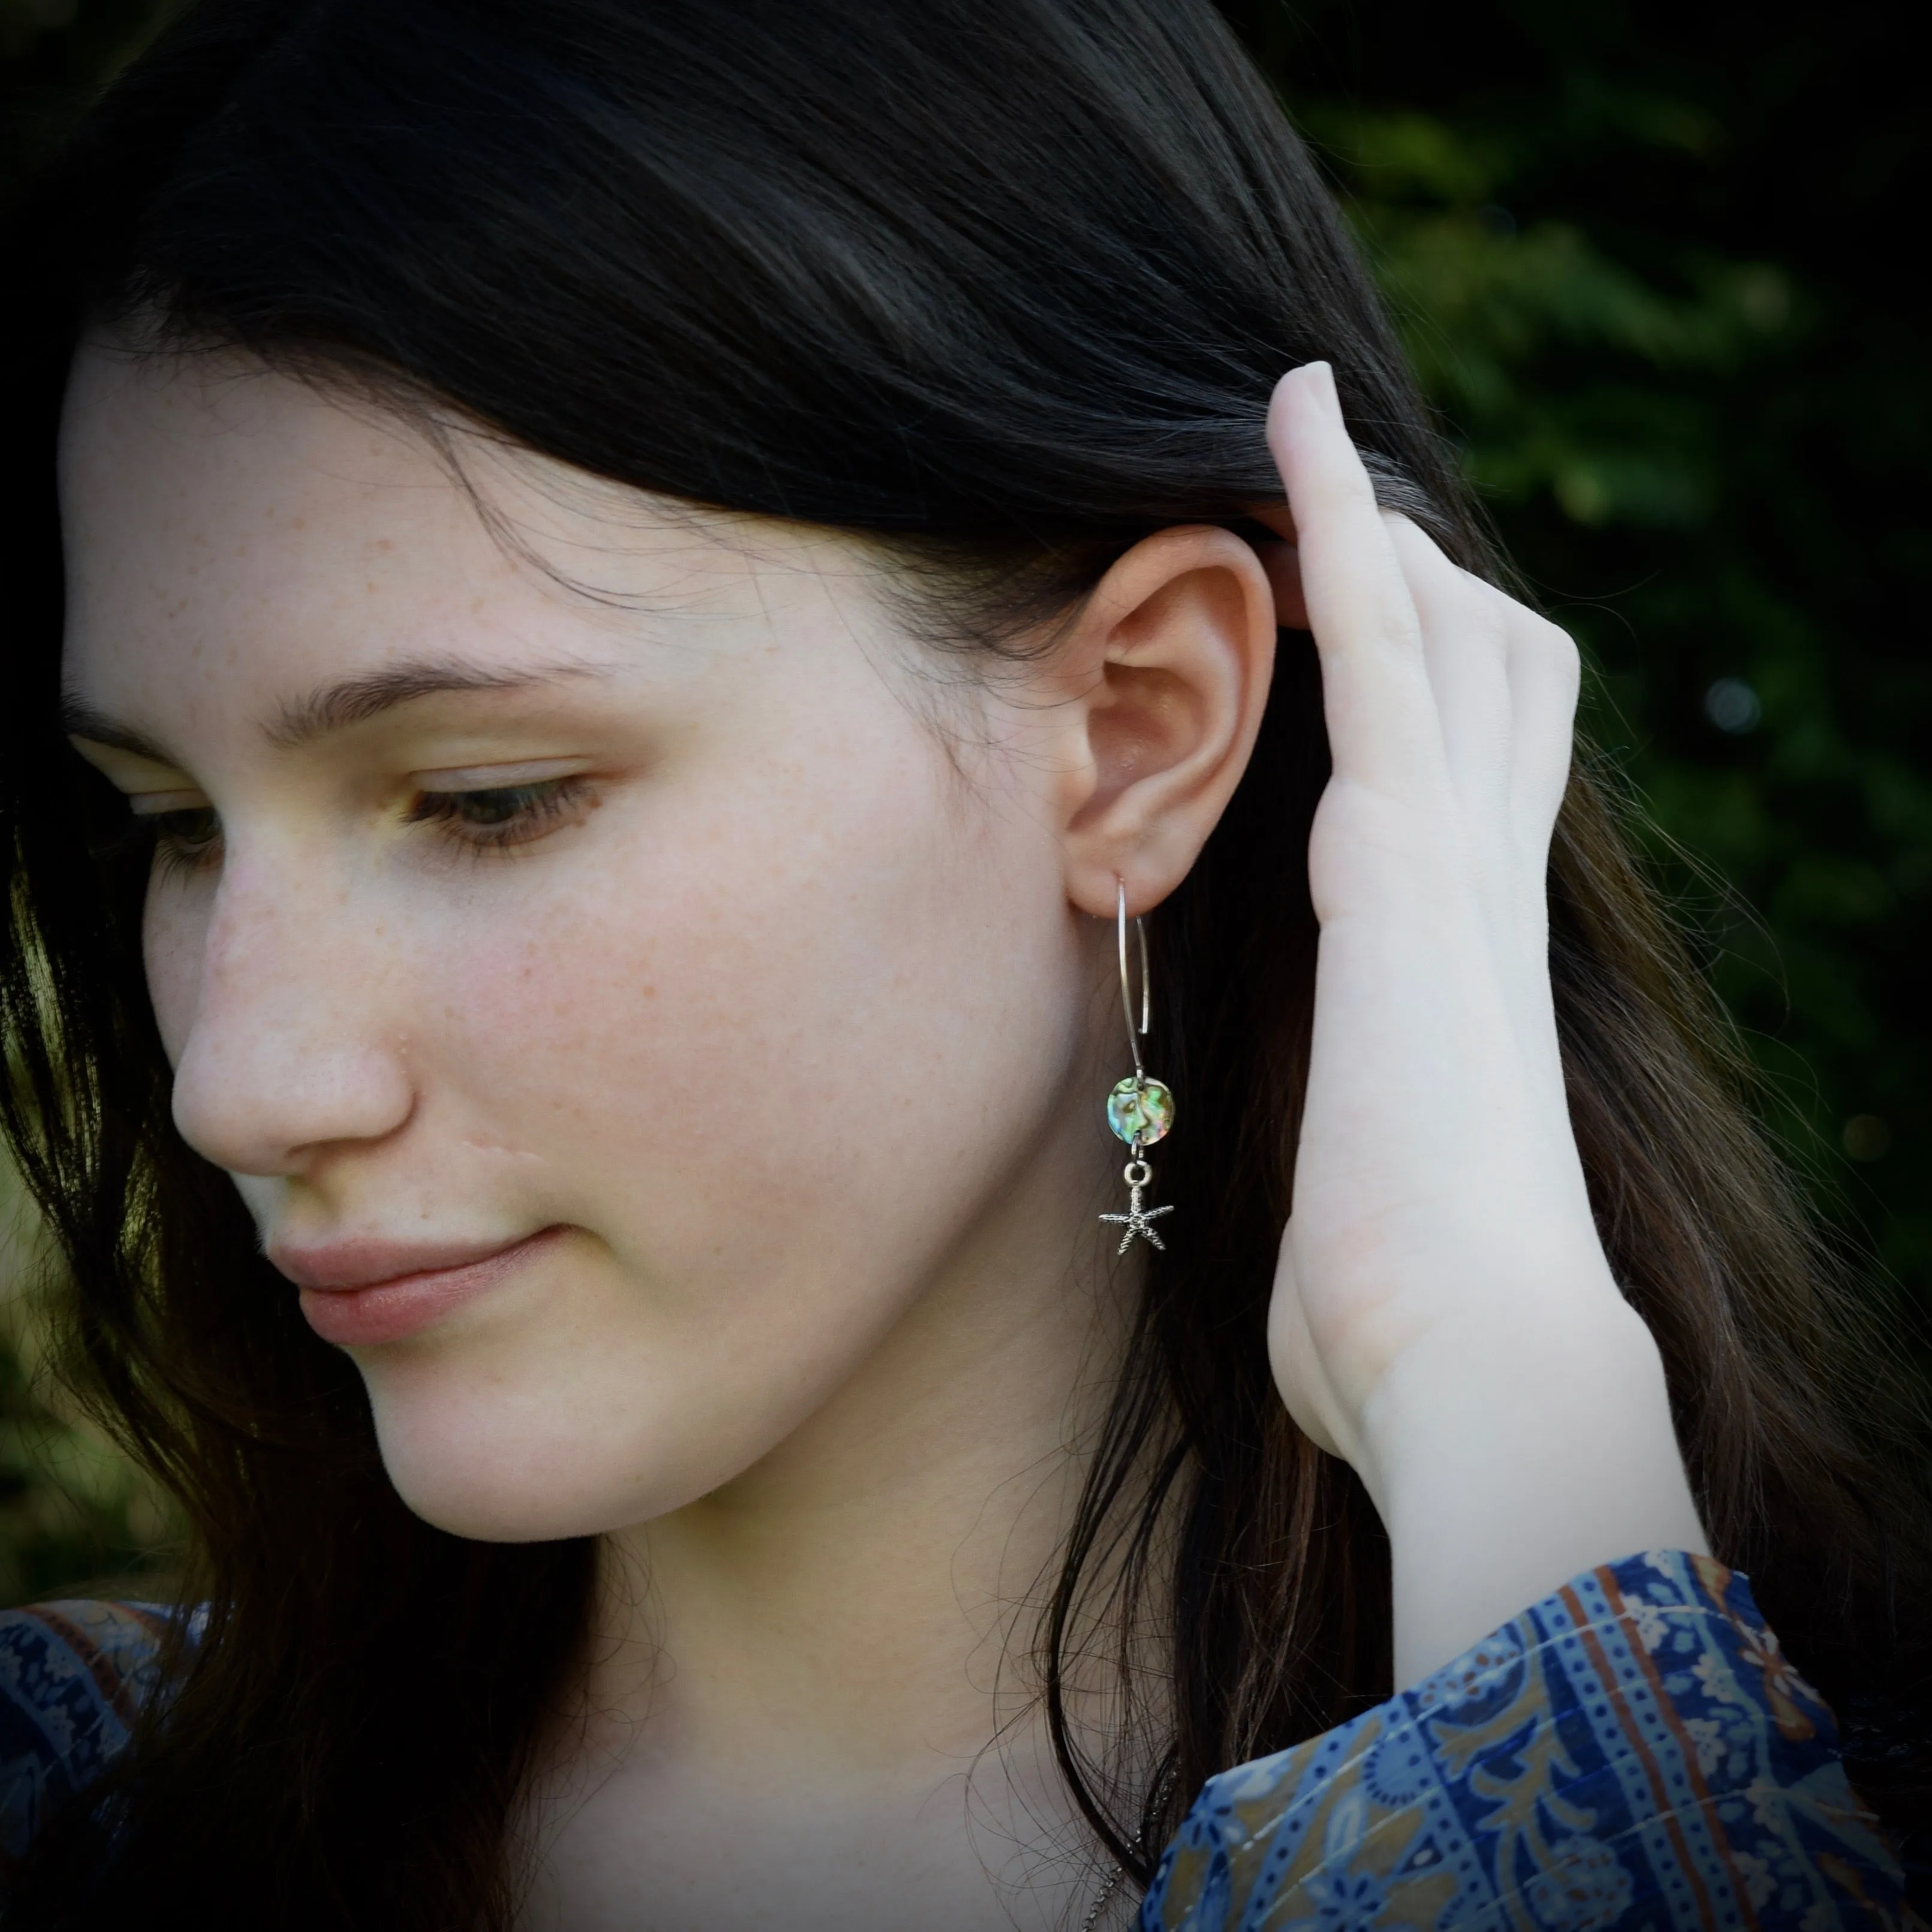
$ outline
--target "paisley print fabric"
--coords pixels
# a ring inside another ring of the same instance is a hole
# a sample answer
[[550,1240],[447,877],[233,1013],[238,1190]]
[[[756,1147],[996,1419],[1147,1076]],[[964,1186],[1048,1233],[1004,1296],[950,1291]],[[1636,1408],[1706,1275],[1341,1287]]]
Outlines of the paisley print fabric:
[[1744,1579],[1708,1558],[1653,1552],[1580,1576],[1421,1682],[1336,1731],[1211,1780],[1166,1855],[1141,1916],[1143,1932],[1338,1932],[1346,1928],[1648,1932],[1736,1927],[1780,1932],[1914,1926],[1896,1860],[1853,1795],[1839,1760],[1832,1714],[1794,1670],[1757,1614]]
[[[1210,1780],[1164,1858],[1140,1917],[1143,1932],[1644,1932],[1733,1928],[1784,1932],[1920,1926],[1904,1902],[1900,1868],[1846,1781],[1832,1713],[1792,1667],[1756,1614],[1744,1580],[1708,1559],[1662,1552],[1638,1556],[1578,1577],[1424,1681],[1336,1730]],[[0,1615],[0,1875],[25,1852],[44,1818],[88,1784],[126,1744],[134,1714],[158,1688],[155,1656],[169,1612],[142,1605],[64,1602]]]
[[170,1612],[156,1606],[78,1601],[52,1603],[0,1615],[0,1875],[10,1868],[28,1848],[43,1819],[90,1783],[127,1743],[136,1714],[157,1688],[156,1653]]

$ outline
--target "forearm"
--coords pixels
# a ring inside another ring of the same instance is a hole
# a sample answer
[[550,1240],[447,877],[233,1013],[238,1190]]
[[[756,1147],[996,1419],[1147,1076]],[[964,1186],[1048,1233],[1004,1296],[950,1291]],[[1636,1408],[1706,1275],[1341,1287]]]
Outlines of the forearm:
[[1543,1304],[1516,1319],[1454,1325],[1394,1362],[1363,1411],[1359,1466],[1392,1540],[1396,1682],[1413,1683],[1573,1575],[1646,1548],[1708,1551],[1671,1421],[1661,1361],[1654,1340],[1636,1315],[1609,1293],[1582,1306]]

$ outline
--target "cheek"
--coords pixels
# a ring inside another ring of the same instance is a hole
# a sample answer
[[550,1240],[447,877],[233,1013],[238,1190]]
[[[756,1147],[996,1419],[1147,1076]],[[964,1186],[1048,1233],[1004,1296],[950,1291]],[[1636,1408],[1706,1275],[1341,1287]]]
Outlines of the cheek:
[[[865,786],[806,785],[804,773],[668,806],[586,854],[506,932],[482,934],[460,947],[461,997],[447,1005],[496,1097],[536,1151],[622,1190],[603,1208],[626,1222],[623,1200],[655,1200],[652,1233],[686,1210],[714,1242],[721,1228],[774,1228],[828,1186],[869,1186],[883,1156],[897,1172],[922,1150],[937,1160],[956,1154],[975,1075],[1002,1000],[997,961],[1022,957],[1011,866],[986,863],[933,773],[908,758],[868,766]],[[640,1162],[665,1184],[638,1194]]]
[[638,1520],[724,1482],[772,1447],[838,1388],[903,1312],[1050,1117],[1078,1050],[1082,980],[1054,849],[1021,814],[976,828],[926,762],[871,761],[863,787],[770,772],[732,793],[670,802],[555,875],[514,923],[451,940],[437,1056],[462,1088],[466,1138],[518,1155],[516,1183],[536,1214],[586,1229],[598,1256],[462,1346],[368,1366],[391,1472],[416,1508],[451,1528],[485,1535],[572,1534]]
[[197,1006],[210,911],[208,891],[188,881],[170,880],[158,876],[150,882],[142,911],[142,948],[147,986],[159,1033],[170,1065],[178,1064],[192,1026]]

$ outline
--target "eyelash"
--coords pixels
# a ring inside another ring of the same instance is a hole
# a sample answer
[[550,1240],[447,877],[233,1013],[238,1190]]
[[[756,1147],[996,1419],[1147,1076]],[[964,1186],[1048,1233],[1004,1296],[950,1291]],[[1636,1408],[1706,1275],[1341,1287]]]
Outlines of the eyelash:
[[189,874],[202,868],[219,844],[219,826],[212,808],[200,808],[154,814],[136,814],[132,828],[137,838],[143,834],[152,844],[153,872],[158,878]]
[[[421,793],[406,816],[408,823],[439,825],[453,843],[478,854],[502,851],[535,842],[566,823],[579,823],[596,802],[590,782],[583,777],[565,777],[522,784],[458,791]],[[220,824],[212,806],[145,816],[136,822],[154,841],[154,862],[158,872],[193,873],[210,863],[220,843]]]
[[[595,802],[590,781],[582,777],[566,777],[519,785],[464,791],[422,793],[407,815],[410,823],[443,824],[458,842],[478,850],[501,850],[535,841],[566,823],[578,823]],[[482,806],[484,802],[510,801],[509,808],[495,818],[468,818],[464,808]]]

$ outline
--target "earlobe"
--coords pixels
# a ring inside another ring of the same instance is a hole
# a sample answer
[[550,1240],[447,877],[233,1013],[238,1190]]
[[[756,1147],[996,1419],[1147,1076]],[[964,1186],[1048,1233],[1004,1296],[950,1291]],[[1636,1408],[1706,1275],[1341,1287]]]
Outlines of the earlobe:
[[1276,637],[1276,602],[1268,573],[1254,549],[1229,530],[1204,525],[1169,529],[1144,540],[1120,559],[1096,588],[1067,646],[1083,742],[1080,795],[1071,800],[1064,832],[1069,899],[1084,912],[1112,918],[1120,880],[1136,913],[1160,902],[1184,878],[1246,770],[1266,700]]

